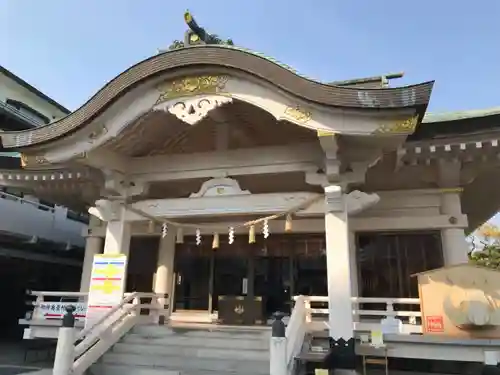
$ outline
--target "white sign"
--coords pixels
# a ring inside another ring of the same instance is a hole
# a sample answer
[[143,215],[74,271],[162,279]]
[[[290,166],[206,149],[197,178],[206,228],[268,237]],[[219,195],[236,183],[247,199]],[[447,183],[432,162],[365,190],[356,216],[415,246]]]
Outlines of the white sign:
[[92,270],[89,290],[88,303],[85,325],[86,328],[91,327],[113,308],[121,303],[124,294],[127,259],[126,255],[120,254],[99,254],[94,256],[93,266]]
[[243,278],[242,283],[242,293],[243,295],[247,295],[248,291],[248,280],[247,278]]
[[76,320],[84,320],[86,316],[87,304],[83,302],[43,302],[36,306],[34,310],[32,319],[41,320],[60,320],[65,315],[67,306],[74,306],[76,310],[74,311],[74,315]]

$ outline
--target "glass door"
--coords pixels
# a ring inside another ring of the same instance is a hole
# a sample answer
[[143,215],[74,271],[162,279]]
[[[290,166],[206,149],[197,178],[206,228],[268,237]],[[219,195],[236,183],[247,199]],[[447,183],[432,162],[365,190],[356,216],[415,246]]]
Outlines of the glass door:
[[175,292],[174,297],[175,301],[174,306],[174,310],[209,310],[209,292],[211,263],[210,256],[210,252],[206,251],[200,246],[198,247],[194,244],[184,244],[176,249],[176,254],[174,267],[175,273]]

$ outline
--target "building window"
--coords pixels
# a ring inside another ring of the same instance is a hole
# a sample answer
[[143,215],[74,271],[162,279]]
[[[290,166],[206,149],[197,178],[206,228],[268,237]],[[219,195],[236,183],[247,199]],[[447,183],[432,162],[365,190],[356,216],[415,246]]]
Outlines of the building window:
[[16,109],[24,116],[29,118],[34,121],[44,124],[47,124],[51,121],[48,117],[24,103],[13,99],[7,99],[6,102],[7,104]]
[[439,232],[416,232],[411,233],[361,233],[357,235],[357,250],[359,293],[361,297],[398,298],[418,298],[418,288],[416,278],[411,276],[417,273],[441,267],[444,265],[440,236]]

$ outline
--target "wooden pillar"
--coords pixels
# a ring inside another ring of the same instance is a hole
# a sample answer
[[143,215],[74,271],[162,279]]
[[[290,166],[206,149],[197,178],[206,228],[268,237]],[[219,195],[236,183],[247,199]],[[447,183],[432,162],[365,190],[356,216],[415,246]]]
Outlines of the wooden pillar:
[[90,279],[94,260],[94,256],[102,252],[103,244],[103,238],[99,237],[88,236],[86,239],[85,253],[80,284],[80,293],[88,293],[89,291]]
[[211,248],[210,253],[209,274],[209,279],[208,290],[209,294],[208,298],[208,312],[211,314],[213,310],[213,304],[214,288],[215,266],[215,261],[216,253],[215,255],[216,250]]
[[326,203],[325,222],[326,250],[327,272],[329,311],[329,325],[330,337],[335,340],[341,339],[348,340],[353,339],[353,319],[351,297],[352,297],[351,286],[351,268],[350,264],[351,258],[350,254],[348,222],[345,204],[344,195],[340,186],[336,185],[325,188]]
[[291,307],[293,306],[293,298],[295,294],[295,280],[294,275],[295,277],[295,272],[294,266],[295,268],[295,241],[291,241],[289,248],[290,248],[289,259],[289,293],[290,301],[287,302],[289,302]]
[[249,249],[248,259],[247,276],[247,284],[248,282],[247,291],[247,295],[250,300],[253,300],[255,292],[254,286],[255,282],[255,257],[254,250],[255,246],[256,245],[252,244],[248,247]]

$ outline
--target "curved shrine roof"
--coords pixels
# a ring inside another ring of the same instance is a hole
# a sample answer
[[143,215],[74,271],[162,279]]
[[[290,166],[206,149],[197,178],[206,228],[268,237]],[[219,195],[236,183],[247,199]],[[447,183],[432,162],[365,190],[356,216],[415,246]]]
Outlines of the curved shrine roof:
[[239,47],[220,45],[199,45],[168,51],[149,58],[129,68],[108,83],[81,107],[66,117],[52,123],[33,129],[15,132],[4,132],[0,133],[4,148],[17,148],[36,145],[56,139],[76,130],[96,117],[115,101],[133,88],[149,79],[170,71],[181,77],[187,75],[189,69],[211,68],[215,71],[239,71],[257,78],[273,85],[277,88],[306,101],[325,106],[364,110],[416,108],[421,118],[428,104],[434,82],[432,81],[410,86],[394,88],[379,88],[375,89],[340,86],[321,83],[299,74],[290,67],[268,57]]

